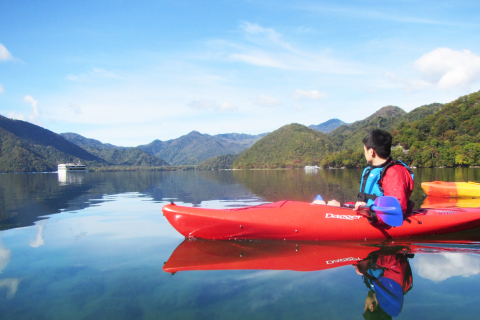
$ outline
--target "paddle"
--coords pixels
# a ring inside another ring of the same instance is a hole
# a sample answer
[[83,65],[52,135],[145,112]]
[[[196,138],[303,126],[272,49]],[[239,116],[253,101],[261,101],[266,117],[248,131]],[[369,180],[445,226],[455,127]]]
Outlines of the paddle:
[[404,297],[403,291],[401,285],[389,278],[385,277],[377,278],[373,277],[366,272],[361,272],[373,283],[374,289],[378,303],[383,310],[391,316],[394,317],[398,316],[402,310]]
[[399,202],[395,197],[391,196],[381,196],[376,199],[373,205],[369,206],[363,206],[358,209],[370,210],[376,213],[377,217],[378,217],[385,223],[391,226],[396,227],[403,225],[403,211]]

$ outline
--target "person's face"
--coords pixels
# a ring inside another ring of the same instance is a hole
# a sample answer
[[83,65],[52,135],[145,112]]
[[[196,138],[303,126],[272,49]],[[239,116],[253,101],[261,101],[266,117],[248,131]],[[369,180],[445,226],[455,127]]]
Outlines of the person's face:
[[374,158],[374,152],[373,148],[367,149],[368,148],[364,145],[365,158],[366,158],[368,164],[371,165]]
[[373,312],[376,306],[376,298],[375,296],[371,297],[372,296],[368,295],[365,301],[365,306],[364,311],[368,310],[367,309],[371,312]]

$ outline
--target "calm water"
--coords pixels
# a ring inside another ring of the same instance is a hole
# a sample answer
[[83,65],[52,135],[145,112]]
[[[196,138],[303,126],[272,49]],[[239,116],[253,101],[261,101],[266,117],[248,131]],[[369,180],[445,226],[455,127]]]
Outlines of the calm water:
[[[413,287],[405,294],[403,309],[397,319],[474,319],[480,312],[480,244],[457,242],[461,239],[480,241],[480,229],[445,237],[450,243],[434,243],[445,238],[424,238],[412,243],[348,243],[230,242],[187,241],[170,226],[161,213],[161,207],[172,200],[181,205],[219,208],[252,205],[286,199],[312,201],[316,194],[322,194],[325,199],[352,200],[356,196],[361,172],[357,170],[320,170],[315,173],[307,173],[303,170],[271,171],[73,173],[63,177],[56,174],[0,174],[0,319],[318,319],[362,319],[368,290],[351,264],[377,252],[391,253],[402,249],[416,253],[407,260],[412,268]],[[480,169],[433,169],[416,171],[416,187],[413,197],[419,207],[425,198],[418,181],[480,181]]]

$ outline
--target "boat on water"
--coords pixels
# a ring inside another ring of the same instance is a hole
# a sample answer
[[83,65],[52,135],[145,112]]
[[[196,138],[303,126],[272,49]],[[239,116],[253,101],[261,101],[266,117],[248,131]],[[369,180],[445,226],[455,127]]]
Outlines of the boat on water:
[[435,181],[430,182],[422,182],[421,186],[424,191],[428,196],[445,197],[480,197],[480,183],[472,182],[453,182]]
[[246,239],[251,240],[344,240],[385,239],[420,236],[451,233],[468,230],[480,227],[480,208],[429,208],[413,210],[411,214],[406,217],[401,226],[377,225],[371,224],[366,217],[358,212],[348,208],[314,204],[294,201],[282,201],[263,205],[231,209],[213,209],[193,207],[178,206],[174,204],[165,205],[162,209],[164,215],[171,225],[180,233],[189,239],[234,240]]
[[71,163],[62,164],[58,164],[58,171],[86,171],[86,165],[82,164],[79,161],[77,164]]
[[305,169],[306,170],[310,170],[321,169],[321,168],[315,165],[316,166],[305,166],[304,170]]

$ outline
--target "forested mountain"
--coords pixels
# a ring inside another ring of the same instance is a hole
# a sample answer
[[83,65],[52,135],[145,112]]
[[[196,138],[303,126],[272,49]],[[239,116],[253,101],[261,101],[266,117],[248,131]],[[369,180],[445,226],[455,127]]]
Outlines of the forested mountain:
[[234,168],[268,168],[291,167],[299,166],[320,161],[322,155],[335,150],[330,138],[326,134],[309,128],[303,125],[297,124],[291,124],[282,127],[268,134],[257,142],[236,159],[232,166]]
[[399,145],[399,149],[408,150],[402,154],[405,160],[415,166],[427,167],[440,166],[480,166],[480,91],[462,97],[450,103],[445,104],[439,111],[422,119],[411,122],[407,121],[401,122],[393,132],[395,144]]
[[242,145],[246,147],[247,148],[254,144],[257,141],[269,133],[265,133],[256,135],[243,134],[233,133],[229,133],[227,134],[220,134],[213,136],[219,138],[220,138],[229,143],[234,143]]
[[307,126],[311,129],[323,132],[323,133],[327,133],[332,131],[342,125],[346,124],[348,124],[338,119],[334,118],[335,119],[331,119],[318,125],[313,125]]
[[[290,167],[302,167],[306,165],[319,165],[323,167],[357,167],[365,165],[362,140],[371,131],[378,128],[392,132],[402,123],[407,123],[418,121],[440,110],[443,104],[434,103],[434,104],[422,106],[407,113],[399,107],[391,106],[384,107],[365,119],[349,124],[342,125],[336,129],[322,136],[324,147],[312,147],[309,140],[302,141],[295,131],[285,130],[289,134],[284,134],[281,140],[275,136],[282,129],[286,129],[292,126],[296,128],[301,125],[289,125],[271,133],[260,140],[233,163],[232,168],[267,168]],[[305,127],[302,132],[308,136],[306,129],[313,130]],[[397,153],[402,151],[398,149]],[[296,150],[304,150],[299,152]]]
[[106,165],[105,161],[90,153],[76,145],[68,141],[59,135],[48,130],[27,122],[19,120],[15,120],[0,116],[0,172],[32,172],[55,171],[58,163],[75,162],[81,161],[83,163],[89,165]]
[[93,139],[89,139],[75,133],[63,133],[60,135],[67,140],[77,145],[111,164],[117,165],[140,166],[168,166],[169,164],[162,159],[151,155],[137,147],[119,147],[109,144],[104,144],[97,140]]
[[[179,138],[166,141],[155,140],[151,144],[138,146],[139,148],[151,154],[161,158],[173,165],[196,165],[207,159],[217,156],[222,155],[238,153],[242,151],[248,147],[248,142],[245,146],[245,140],[254,140],[253,136],[247,135],[243,137],[248,139],[241,139],[242,135],[236,136],[233,134],[225,134],[226,138],[219,137],[206,134],[202,134],[196,131],[193,131],[188,134]],[[237,141],[243,141],[243,144]]]
[[238,154],[229,154],[225,155],[217,156],[208,159],[199,164],[197,168],[200,170],[208,170],[227,169],[231,167],[233,163],[239,156]]

